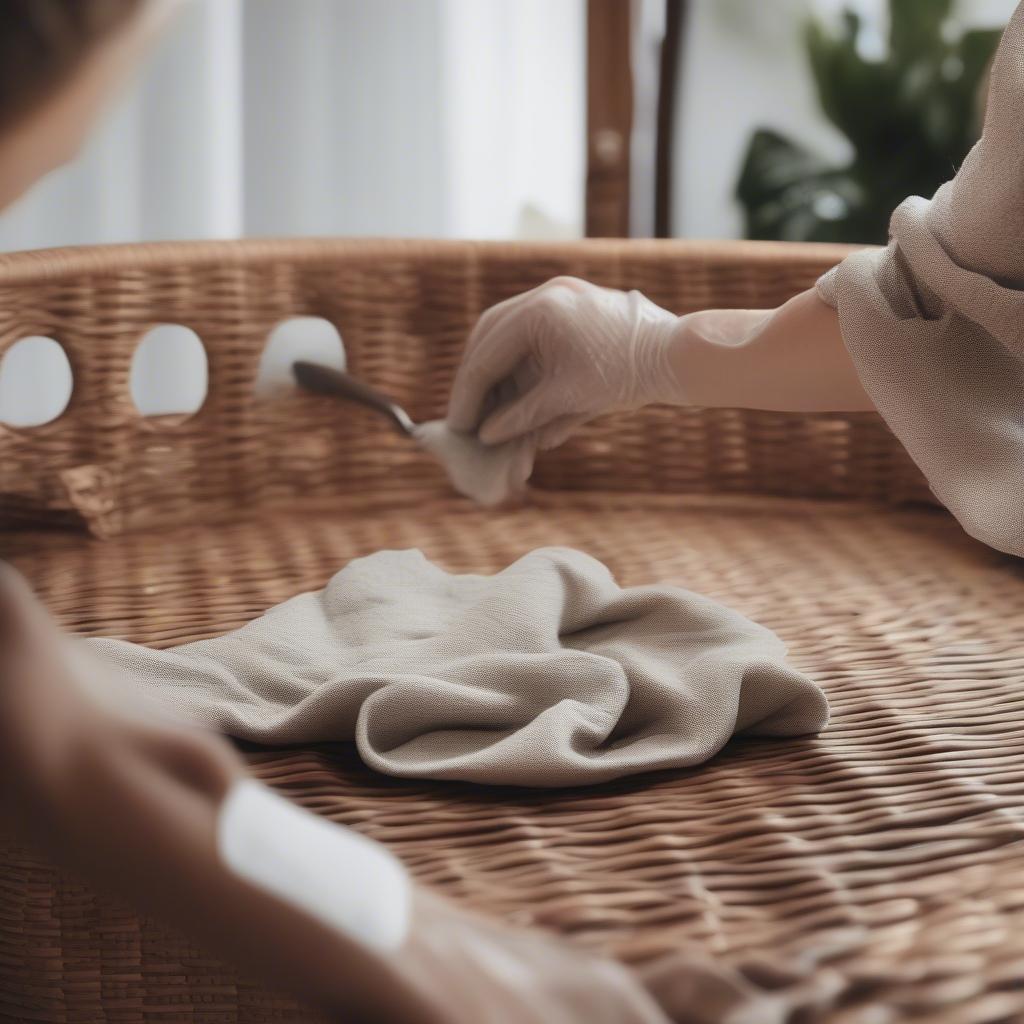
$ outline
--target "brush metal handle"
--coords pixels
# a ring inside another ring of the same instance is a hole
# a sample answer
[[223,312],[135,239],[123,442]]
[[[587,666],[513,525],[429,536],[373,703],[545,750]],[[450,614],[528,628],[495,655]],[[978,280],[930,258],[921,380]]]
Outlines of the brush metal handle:
[[411,436],[414,432],[416,424],[402,407],[369,385],[345,372],[316,363],[298,361],[293,364],[293,374],[299,385],[308,391],[336,397],[362,405],[387,417],[401,434]]

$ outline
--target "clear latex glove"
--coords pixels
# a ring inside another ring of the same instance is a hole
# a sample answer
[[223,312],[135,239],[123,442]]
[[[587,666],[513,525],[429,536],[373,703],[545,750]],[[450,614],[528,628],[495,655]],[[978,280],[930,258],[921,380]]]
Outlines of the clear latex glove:
[[669,355],[679,319],[635,291],[629,293],[599,287],[572,277],[558,277],[537,288],[498,305],[484,313],[471,334],[452,391],[447,422],[454,431],[474,432],[490,446],[533,435],[537,447],[548,448],[560,444],[576,427],[608,411],[633,409],[655,402],[683,402]]
[[460,909],[447,900],[421,889],[416,894],[410,940],[390,961],[399,981],[397,988],[406,986],[420,998],[423,1011],[422,1021],[432,1024],[543,1024],[670,1024],[666,1016],[632,973],[620,965],[540,932],[511,928]]

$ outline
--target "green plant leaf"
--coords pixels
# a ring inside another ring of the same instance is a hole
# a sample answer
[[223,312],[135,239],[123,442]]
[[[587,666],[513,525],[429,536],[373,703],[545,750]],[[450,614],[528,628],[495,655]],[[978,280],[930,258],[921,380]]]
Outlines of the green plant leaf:
[[983,127],[982,120],[984,100],[988,85],[988,73],[1002,34],[998,29],[976,29],[965,33],[960,40],[956,49],[956,56],[962,65],[962,87],[955,95],[958,110],[965,126],[965,132],[974,138],[980,136]]
[[979,133],[980,96],[1000,32],[976,29],[951,40],[947,27],[953,0],[890,0],[892,50],[884,60],[866,60],[857,49],[863,27],[858,16],[848,11],[836,31],[813,19],[805,25],[804,35],[810,68],[824,114],[850,140],[855,156],[848,167],[835,167],[778,133],[760,128],[750,140],[737,185],[737,196],[744,209],[749,237],[884,243],[892,210],[910,194],[929,196],[954,175]]
[[747,151],[736,192],[747,214],[747,236],[751,238],[830,241],[839,240],[850,231],[849,220],[861,216],[864,195],[848,169],[833,168],[805,148],[774,132],[760,130],[753,137]]
[[857,48],[857,37],[848,31],[839,36],[832,35],[820,22],[812,21],[806,26],[805,37],[813,76],[823,112],[833,124],[851,140],[855,147],[872,144],[872,140],[888,136],[884,121],[893,114],[893,100],[899,84],[891,70],[885,64],[864,60]]
[[757,203],[771,198],[795,182],[820,173],[827,169],[823,161],[805,148],[793,142],[780,134],[769,130],[758,130],[753,136],[748,147],[737,188],[737,194],[741,199]]
[[943,30],[952,12],[953,0],[890,0],[889,60],[896,64],[905,65],[924,55],[931,55],[944,47]]

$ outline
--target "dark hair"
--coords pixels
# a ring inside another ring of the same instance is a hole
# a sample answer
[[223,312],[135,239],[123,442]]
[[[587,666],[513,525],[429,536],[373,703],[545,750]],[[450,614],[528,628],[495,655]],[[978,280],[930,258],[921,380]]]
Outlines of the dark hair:
[[43,101],[72,75],[94,47],[142,6],[144,0],[0,0],[0,129],[6,128]]

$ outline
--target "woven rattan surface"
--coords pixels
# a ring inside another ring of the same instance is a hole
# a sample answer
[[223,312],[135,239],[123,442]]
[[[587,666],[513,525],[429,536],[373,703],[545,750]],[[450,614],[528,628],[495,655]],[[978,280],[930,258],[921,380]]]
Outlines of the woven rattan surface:
[[[0,522],[84,521],[98,534],[232,514],[239,508],[360,489],[395,498],[435,480],[434,470],[364,416],[340,417],[331,401],[284,401],[270,408],[253,401],[260,354],[272,329],[286,317],[325,316],[341,329],[351,369],[399,400],[419,420],[442,414],[464,339],[482,309],[558,274],[574,274],[611,286],[640,289],[678,313],[708,307],[770,307],[795,294],[846,253],[841,247],[726,244],[592,242],[572,245],[304,241],[142,246],[28,254],[0,259],[0,354],[21,336],[53,336],[68,352],[77,387],[63,417],[36,430],[0,432]],[[669,492],[719,490],[842,497],[859,494],[884,500],[927,499],[928,492],[915,468],[876,416],[798,416],[756,412],[652,410],[642,416],[608,418],[544,460],[536,476],[539,487]],[[195,417],[171,427],[139,417],[128,388],[132,357],[144,332],[162,322],[193,328],[207,346],[210,396]]]
[[[423,880],[490,912],[559,929],[635,963],[689,945],[738,962],[767,960],[796,971],[795,988],[836,1009],[819,1019],[971,1022],[1024,1019],[1024,809],[1024,661],[1018,629],[1024,618],[1024,580],[1019,566],[967,540],[943,513],[781,500],[541,494],[529,510],[490,516],[450,500],[361,514],[356,507],[282,512],[245,526],[192,528],[100,542],[38,536],[16,560],[71,629],[167,645],[228,630],[296,591],[318,586],[347,559],[385,547],[416,546],[451,570],[493,571],[541,543],[572,544],[606,561],[626,585],[663,578],[708,593],[782,632],[797,665],[825,685],[834,709],[833,724],[819,740],[734,743],[706,767],[581,791],[527,792],[390,780],[365,770],[347,748],[251,753],[256,773],[306,805],[390,844]],[[0,1012],[17,1020],[240,1021],[303,1020],[162,930],[20,855],[5,861],[0,939]],[[886,1006],[894,1017],[841,1015]],[[828,962],[810,971],[813,955]]]
[[[596,424],[540,465],[536,495],[525,509],[485,514],[448,495],[433,466],[366,416],[314,399],[261,406],[250,395],[260,350],[272,325],[291,314],[325,314],[340,326],[352,366],[424,416],[441,411],[464,332],[482,307],[559,272],[640,289],[679,311],[713,305],[772,306],[812,282],[843,250],[809,247],[602,243],[556,247],[322,242],[166,246],[22,255],[0,260],[0,348],[27,334],[52,334],[68,349],[78,387],[65,417],[36,431],[0,431],[1,544],[69,629],[165,646],[230,630],[294,593],[320,585],[350,558],[384,548],[419,547],[448,570],[494,571],[535,546],[569,543],[607,562],[625,585],[665,579],[719,598],[784,635],[796,664],[828,689],[834,722],[819,740],[734,743],[704,768],[571,792],[526,792],[391,780],[365,771],[347,747],[248,752],[256,773],[306,805],[389,843],[422,879],[486,911],[556,929],[638,965],[679,949],[696,949],[741,965],[798,1010],[791,1020],[864,1024],[908,1020],[963,1024],[1024,1020],[1024,653],[1020,648],[1024,585],[1019,564],[969,541],[943,511],[896,503],[928,496],[917,473],[876,418],[660,410]],[[0,850],[0,1021],[307,1022],[311,1015],[18,849]],[[148,325],[171,321],[193,326],[208,346],[211,396],[189,422],[141,421],[126,392],[131,352]]]

